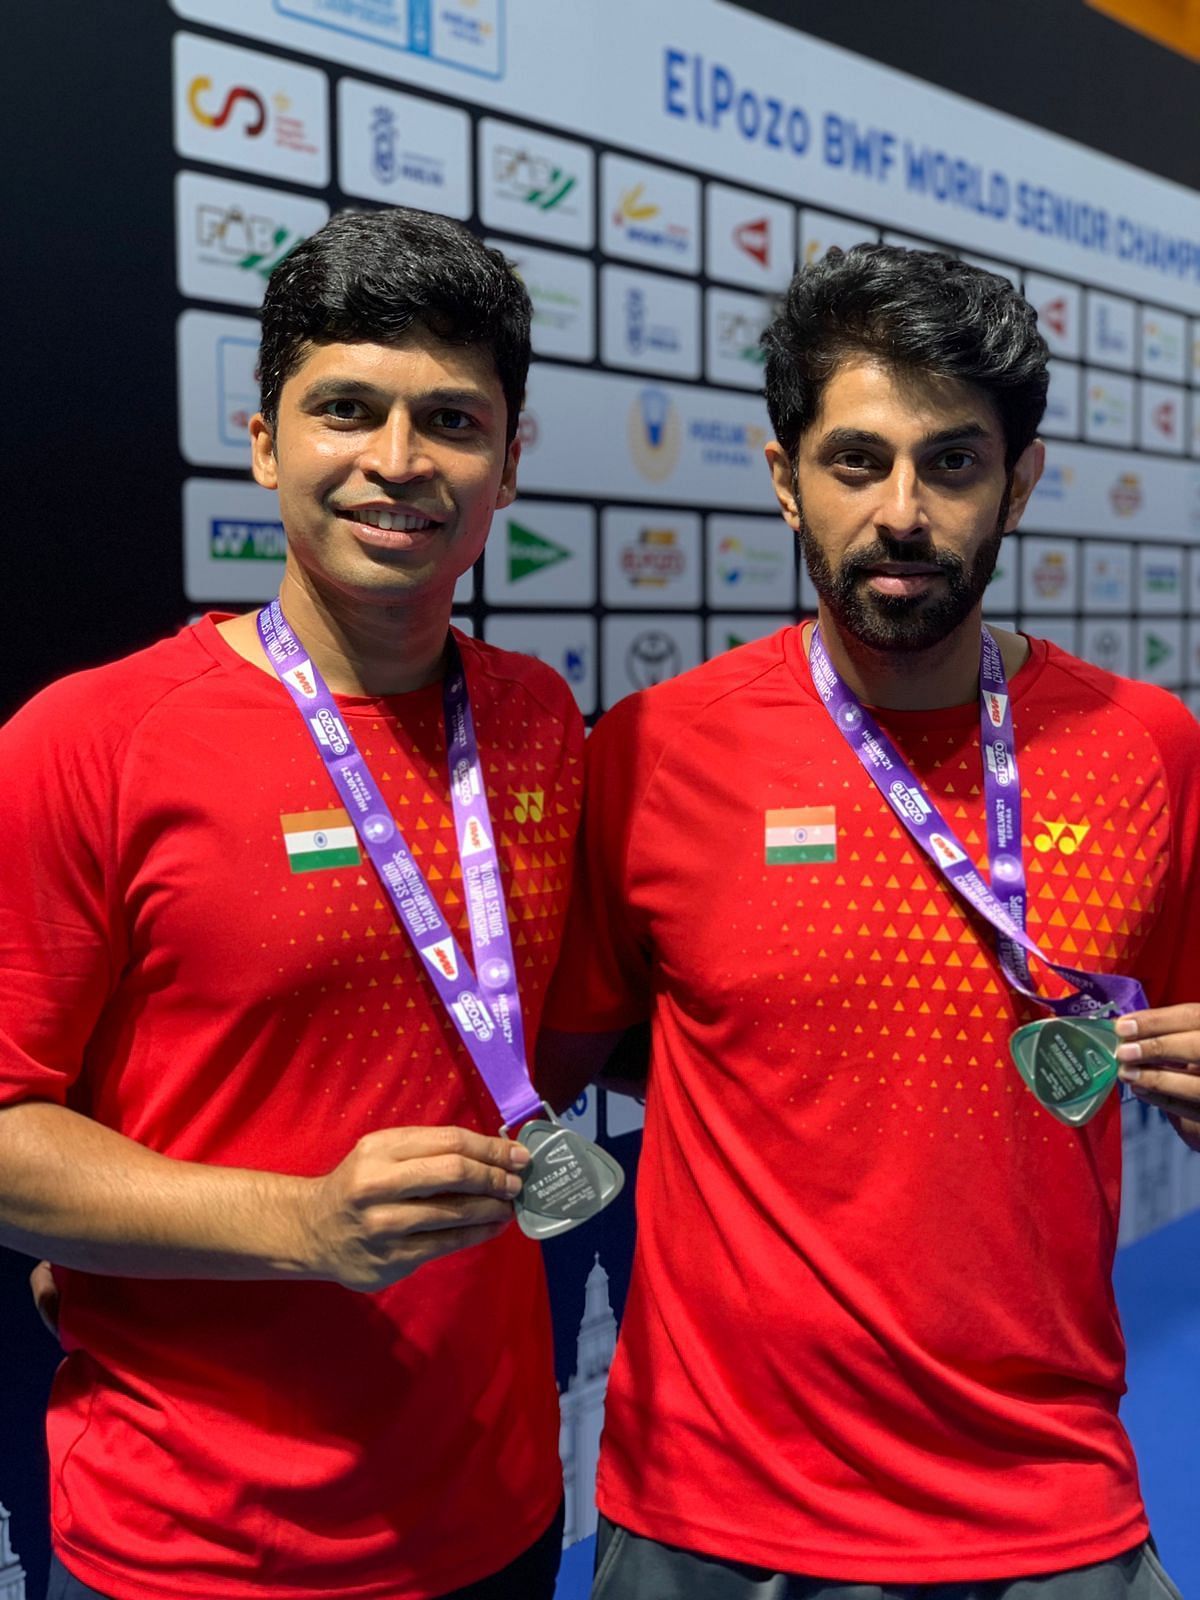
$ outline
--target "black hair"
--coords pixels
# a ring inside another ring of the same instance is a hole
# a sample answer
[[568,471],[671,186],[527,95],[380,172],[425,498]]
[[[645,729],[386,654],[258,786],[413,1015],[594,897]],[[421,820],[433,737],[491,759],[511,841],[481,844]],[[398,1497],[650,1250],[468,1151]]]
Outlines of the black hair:
[[438,214],[400,207],[376,211],[339,213],[297,247],[272,271],[263,300],[259,369],[262,414],[274,430],[282,387],[314,344],[398,341],[417,325],[446,343],[483,347],[491,354],[507,405],[507,443],[515,437],[530,361],[531,302],[522,283],[501,252],[487,247],[464,226]]
[[1044,411],[1048,383],[1047,346],[1037,328],[1036,312],[1007,279],[942,253],[866,243],[844,251],[833,247],[822,259],[797,271],[763,335],[767,407],[778,440],[794,464],[799,440],[818,415],[824,387],[842,360],[873,356],[902,373],[950,377],[976,387],[991,401],[1003,426],[1008,470],[1034,439]]

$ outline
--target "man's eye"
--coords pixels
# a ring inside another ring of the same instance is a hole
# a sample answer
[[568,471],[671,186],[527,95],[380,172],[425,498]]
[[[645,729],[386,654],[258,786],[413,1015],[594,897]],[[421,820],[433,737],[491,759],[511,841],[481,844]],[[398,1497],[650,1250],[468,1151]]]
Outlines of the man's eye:
[[346,422],[359,421],[364,414],[364,407],[360,401],[348,397],[334,399],[326,403],[323,409],[325,414],[335,420]]
[[840,453],[835,459],[835,465],[853,472],[858,472],[870,470],[876,465],[871,458],[862,452],[854,451]]
[[957,449],[944,452],[938,460],[938,465],[945,470],[952,472],[960,472],[968,469],[975,464],[975,456],[971,451]]
[[434,426],[451,431],[465,431],[473,426],[473,418],[465,412],[454,408],[441,408],[432,414],[431,420]]

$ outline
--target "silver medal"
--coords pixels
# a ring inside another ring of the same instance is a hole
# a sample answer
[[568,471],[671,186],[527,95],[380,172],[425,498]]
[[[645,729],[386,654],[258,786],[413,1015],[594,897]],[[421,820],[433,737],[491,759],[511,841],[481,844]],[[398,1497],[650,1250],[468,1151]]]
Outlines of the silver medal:
[[517,1136],[534,1158],[525,1173],[523,1188],[514,1203],[520,1228],[530,1237],[543,1239],[571,1230],[602,1210],[621,1192],[625,1175],[617,1162],[599,1146],[556,1121],[539,1118],[525,1124]]

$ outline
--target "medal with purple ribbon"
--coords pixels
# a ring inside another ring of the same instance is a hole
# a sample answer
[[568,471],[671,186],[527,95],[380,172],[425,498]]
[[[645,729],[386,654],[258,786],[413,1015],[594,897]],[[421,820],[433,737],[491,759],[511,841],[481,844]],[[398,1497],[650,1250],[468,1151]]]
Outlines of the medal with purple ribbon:
[[[996,929],[999,964],[1010,987],[1054,1014],[1016,1029],[1009,1048],[1023,1081],[1052,1115],[1068,1125],[1080,1125],[1094,1115],[1117,1080],[1116,1037],[1110,1018],[1148,1005],[1141,983],[1119,974],[1092,974],[1051,961],[1025,933],[1027,886],[1022,846],[1020,787],[1008,684],[999,648],[986,626],[982,631],[980,678],[980,724],[990,883],[981,876],[965,849],[887,735],[842,680],[826,651],[817,625],[810,643],[810,668],[815,686],[833,721],[907,831],[969,905]],[[1075,993],[1056,1000],[1038,993],[1029,966],[1030,954],[1074,986]]]
[[421,959],[446,1012],[497,1105],[504,1134],[517,1129],[534,1156],[514,1204],[522,1231],[541,1239],[577,1226],[617,1197],[625,1179],[619,1165],[599,1147],[560,1124],[535,1089],[528,1072],[515,956],[464,669],[456,641],[449,635],[443,701],[451,796],[475,966],[468,962],[342,718],[333,695],[286,622],[278,599],[258,612],[257,627],[264,650],[301,715],[400,922]]

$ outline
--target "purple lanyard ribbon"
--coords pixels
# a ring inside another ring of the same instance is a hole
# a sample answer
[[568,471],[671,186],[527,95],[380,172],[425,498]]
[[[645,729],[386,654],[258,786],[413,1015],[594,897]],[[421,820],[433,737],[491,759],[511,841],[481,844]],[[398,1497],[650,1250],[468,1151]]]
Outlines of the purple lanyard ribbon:
[[292,632],[277,599],[258,612],[257,627],[264,650],[301,715],[363,845],[450,1018],[497,1105],[505,1128],[514,1128],[544,1109],[525,1066],[525,1043],[512,939],[464,668],[456,641],[449,635],[443,703],[452,802],[476,972],[470,966],[342,718],[332,693]]
[[[980,722],[990,884],[976,870],[969,855],[890,739],[837,673],[815,625],[810,646],[810,669],[815,687],[833,721],[905,828],[968,904],[995,928],[1000,966],[1011,988],[1059,1016],[1113,1015],[1145,1008],[1148,1002],[1140,982],[1118,974],[1092,974],[1051,961],[1025,932],[1027,882],[1023,859],[1020,790],[1010,698],[1001,653],[989,629],[983,627],[980,672]],[[1076,987],[1076,994],[1051,1000],[1036,990],[1027,956],[1032,955]]]

